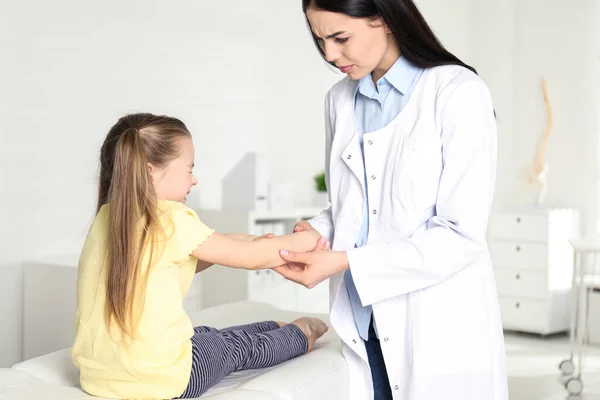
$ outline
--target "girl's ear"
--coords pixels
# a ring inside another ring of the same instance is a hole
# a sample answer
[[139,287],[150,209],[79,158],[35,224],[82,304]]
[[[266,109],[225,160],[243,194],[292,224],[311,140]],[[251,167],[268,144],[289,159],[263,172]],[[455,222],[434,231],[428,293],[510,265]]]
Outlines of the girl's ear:
[[154,176],[157,170],[158,169],[151,164],[152,163],[147,163],[147,170],[152,179],[153,180],[154,180]]

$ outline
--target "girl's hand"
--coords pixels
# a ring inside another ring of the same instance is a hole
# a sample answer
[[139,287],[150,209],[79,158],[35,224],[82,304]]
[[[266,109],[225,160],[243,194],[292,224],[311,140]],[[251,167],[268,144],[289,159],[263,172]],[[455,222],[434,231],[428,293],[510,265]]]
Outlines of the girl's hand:
[[272,233],[268,233],[261,236],[258,236],[253,238],[252,241],[255,241],[263,239],[269,239],[274,237],[274,234]]

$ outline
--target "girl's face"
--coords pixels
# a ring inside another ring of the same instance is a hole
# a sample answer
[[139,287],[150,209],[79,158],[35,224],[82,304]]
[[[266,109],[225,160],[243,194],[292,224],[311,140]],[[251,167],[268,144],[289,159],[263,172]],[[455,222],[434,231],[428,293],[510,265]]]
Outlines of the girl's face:
[[384,75],[398,58],[400,54],[393,36],[381,18],[373,19],[353,18],[346,15],[312,8],[308,8],[306,12],[313,33],[318,39],[327,61],[334,63],[340,70],[354,80],[360,79],[373,72],[374,81]]
[[198,182],[193,173],[195,153],[192,139],[188,137],[181,137],[178,141],[180,153],[171,163],[162,168],[158,168],[152,165],[149,166],[156,194],[159,200],[170,200],[185,203],[187,195],[190,191]]

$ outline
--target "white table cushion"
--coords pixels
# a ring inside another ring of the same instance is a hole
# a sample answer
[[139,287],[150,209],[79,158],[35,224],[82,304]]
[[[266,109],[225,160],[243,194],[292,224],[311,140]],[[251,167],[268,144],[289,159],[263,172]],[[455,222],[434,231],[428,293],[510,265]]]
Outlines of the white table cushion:
[[70,387],[60,386],[46,382],[28,373],[11,369],[0,369],[0,400],[38,400],[42,399],[47,400],[93,400],[91,399],[101,400],[102,398],[93,397],[86,394],[79,387]]
[[[339,339],[331,329],[316,344],[313,352],[268,369],[235,372],[205,393],[202,397],[209,397],[213,400],[234,399],[239,395],[248,400],[259,399],[284,399],[288,400],[313,399],[348,399],[348,374],[347,365],[341,353]],[[281,310],[263,303],[249,302],[238,302],[200,311],[196,314],[190,316],[194,325],[203,325],[221,328],[265,320],[276,320],[289,322],[305,314]],[[16,364],[11,368],[15,372],[24,372],[55,387],[77,388],[80,393],[78,371],[71,362],[70,349],[66,349]],[[312,315],[320,318],[328,322],[327,315]]]
[[[30,374],[12,369],[0,369],[0,400],[110,400],[114,400],[98,397],[90,396],[77,387],[68,387],[56,385],[42,380],[37,377]],[[224,394],[210,397],[211,400],[256,400],[260,399],[265,400],[280,400],[282,397],[269,393],[261,391],[243,390],[235,390]]]

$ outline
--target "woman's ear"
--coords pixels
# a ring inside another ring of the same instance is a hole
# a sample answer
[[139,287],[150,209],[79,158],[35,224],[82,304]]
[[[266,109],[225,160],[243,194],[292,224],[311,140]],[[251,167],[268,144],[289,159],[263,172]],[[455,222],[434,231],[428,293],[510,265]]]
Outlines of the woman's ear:
[[379,16],[372,19],[371,19],[369,23],[371,27],[375,27],[379,28],[384,27],[385,31],[387,34],[391,33],[391,30],[385,22],[382,17]]

